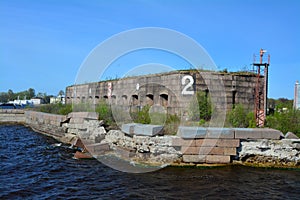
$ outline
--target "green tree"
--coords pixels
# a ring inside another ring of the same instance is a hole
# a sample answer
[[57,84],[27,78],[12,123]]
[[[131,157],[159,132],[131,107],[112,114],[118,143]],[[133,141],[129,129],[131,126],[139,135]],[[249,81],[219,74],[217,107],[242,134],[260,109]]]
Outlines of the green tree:
[[28,92],[28,99],[30,99],[34,97],[35,97],[35,90],[33,88],[29,88],[27,92]]
[[268,98],[267,104],[268,103],[267,107],[269,108],[273,108],[274,109],[276,105],[276,100],[272,98]]
[[58,94],[58,96],[62,96],[66,93],[62,90],[60,90]]
[[293,100],[291,100],[284,98],[280,98],[277,100],[275,100],[275,106],[277,111],[284,109],[282,108],[292,109],[293,105]]
[[151,119],[149,113],[150,107],[149,105],[145,105],[141,110],[136,113],[133,113],[132,117],[134,121],[134,122],[144,124],[149,124],[151,123]]
[[44,93],[40,92],[38,92],[36,96],[40,98],[43,98],[44,97]]
[[267,116],[266,121],[266,126],[279,130],[283,133],[292,132],[300,136],[300,110],[291,109],[287,109],[289,110],[278,112],[276,112],[272,115]]
[[114,119],[113,117],[111,108],[109,104],[108,104],[104,101],[100,101],[96,108],[95,109],[96,112],[98,113],[99,117],[100,120],[104,120],[105,124],[110,125],[112,125],[114,123]]
[[10,88],[7,93],[8,100],[14,100],[14,94],[12,90]]
[[[254,115],[253,113],[249,114],[249,113],[241,104],[237,104],[229,113],[227,117],[227,119],[229,123],[232,127],[236,127],[245,128],[249,126],[249,121],[250,121],[252,126],[253,126],[253,122]],[[251,116],[252,114],[252,118]]]
[[206,121],[210,120],[212,112],[212,105],[210,97],[208,93],[209,92],[198,91],[196,94],[196,98],[190,103],[189,108],[189,114],[190,118],[194,121],[198,121],[202,119]]
[[3,92],[1,92],[0,95],[0,102],[3,103],[7,102],[8,101],[8,97],[7,93]]

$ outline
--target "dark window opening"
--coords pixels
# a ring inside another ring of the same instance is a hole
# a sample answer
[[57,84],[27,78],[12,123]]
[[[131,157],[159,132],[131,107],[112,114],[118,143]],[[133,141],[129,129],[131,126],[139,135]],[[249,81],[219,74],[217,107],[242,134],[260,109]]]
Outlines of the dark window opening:
[[138,95],[132,95],[132,105],[137,106],[138,104]]
[[122,95],[122,103],[123,105],[127,105],[127,96],[126,95]]
[[116,97],[117,96],[113,95],[111,97],[111,102],[112,104],[116,104]]
[[161,94],[160,97],[160,101],[162,106],[167,107],[168,105],[168,95],[166,94]]
[[148,105],[152,106],[154,103],[153,99],[154,101],[154,96],[151,94],[147,94],[146,96],[147,100],[146,98],[147,105]]
[[209,92],[209,90],[207,89],[205,89],[205,97],[208,98]]
[[232,91],[232,108],[234,109],[235,108],[236,100],[236,91]]

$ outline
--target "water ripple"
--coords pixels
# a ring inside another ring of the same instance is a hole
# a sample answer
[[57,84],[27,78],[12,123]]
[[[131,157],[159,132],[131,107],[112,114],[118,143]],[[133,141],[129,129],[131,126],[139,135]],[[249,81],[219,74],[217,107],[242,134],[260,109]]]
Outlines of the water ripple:
[[233,166],[212,169],[182,168],[167,168],[154,172],[143,174],[129,174],[117,171],[107,167],[95,160],[77,160],[73,159],[73,150],[63,145],[59,147],[52,145],[58,142],[50,138],[34,132],[30,129],[22,126],[7,126],[1,125],[0,128],[0,184],[0,199],[299,199],[300,195],[300,171],[294,170],[282,170],[262,169]]

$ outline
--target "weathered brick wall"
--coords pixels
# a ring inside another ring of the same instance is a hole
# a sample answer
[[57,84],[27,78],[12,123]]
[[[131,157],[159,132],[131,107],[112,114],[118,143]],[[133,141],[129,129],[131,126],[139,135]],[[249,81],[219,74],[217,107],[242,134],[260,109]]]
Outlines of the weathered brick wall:
[[[102,99],[114,104],[134,107],[135,106],[143,106],[147,104],[151,105],[155,104],[164,106],[169,112],[182,113],[187,110],[192,97],[195,95],[196,91],[205,91],[213,97],[218,106],[229,109],[233,108],[233,104],[237,104],[239,103],[252,110],[254,109],[254,98],[256,82],[256,76],[253,74],[241,74],[225,73],[209,72],[183,71],[174,72],[125,78],[117,80],[105,81],[94,83],[90,83],[79,85],[70,86],[66,88],[66,103],[73,103],[88,102],[92,104],[96,104]],[[263,81],[261,81],[260,90],[263,96]],[[225,98],[221,98],[224,93]],[[263,106],[263,102],[261,102],[261,106]],[[192,81],[191,85],[188,84]],[[111,90],[109,89],[111,84]]]

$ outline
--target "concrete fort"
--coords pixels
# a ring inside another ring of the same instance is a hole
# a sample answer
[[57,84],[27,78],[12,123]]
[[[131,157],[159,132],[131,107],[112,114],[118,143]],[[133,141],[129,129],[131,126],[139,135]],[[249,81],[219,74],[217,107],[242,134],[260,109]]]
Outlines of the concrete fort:
[[[195,95],[197,91],[202,91],[211,96],[212,101],[217,108],[230,110],[236,104],[241,104],[253,111],[254,103],[257,75],[249,72],[231,73],[227,73],[191,70],[183,70],[165,73],[131,77],[127,77],[120,79],[90,83],[75,85],[70,86],[66,88],[66,103],[85,103],[96,104],[103,99],[112,105],[116,105],[126,107],[132,109],[137,109],[146,105],[158,105],[163,107],[169,113],[184,114],[187,110],[191,100]],[[260,91],[263,91],[263,82],[261,80]],[[260,102],[262,108],[264,102]]]

